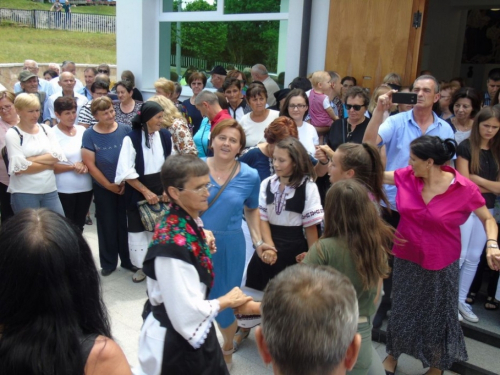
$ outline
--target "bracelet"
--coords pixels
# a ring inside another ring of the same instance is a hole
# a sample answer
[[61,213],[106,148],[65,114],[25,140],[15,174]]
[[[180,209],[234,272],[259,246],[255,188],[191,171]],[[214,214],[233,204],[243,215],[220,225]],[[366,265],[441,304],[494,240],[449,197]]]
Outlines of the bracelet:
[[262,240],[258,241],[257,243],[253,244],[254,249],[256,249],[262,245],[263,243],[264,245],[264,241]]
[[497,240],[493,239],[489,239],[485,242],[491,241],[498,242]]
[[328,159],[327,157],[327,162],[325,162],[325,163],[320,160],[317,161],[322,165],[327,165],[330,161],[329,157]]

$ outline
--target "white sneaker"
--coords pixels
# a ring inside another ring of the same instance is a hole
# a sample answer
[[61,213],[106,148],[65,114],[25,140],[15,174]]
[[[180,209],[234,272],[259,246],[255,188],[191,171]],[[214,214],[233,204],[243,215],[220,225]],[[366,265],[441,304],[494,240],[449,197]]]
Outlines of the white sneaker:
[[479,318],[474,314],[470,305],[465,303],[460,303],[459,301],[458,307],[460,312],[464,319],[468,320],[467,321],[475,323],[479,321]]
[[462,322],[463,320],[463,318],[461,314],[460,313],[459,311],[458,314],[458,318],[459,322]]

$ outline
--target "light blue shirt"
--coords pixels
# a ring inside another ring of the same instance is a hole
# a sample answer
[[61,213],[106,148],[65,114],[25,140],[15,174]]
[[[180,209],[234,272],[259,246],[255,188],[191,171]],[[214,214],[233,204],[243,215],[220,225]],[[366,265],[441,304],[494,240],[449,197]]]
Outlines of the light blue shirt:
[[[41,78],[39,78],[38,89],[38,91],[43,91],[47,94],[47,98],[48,97],[53,94],[51,84],[50,86],[49,82]],[[22,89],[19,81],[15,83],[14,88],[14,93],[16,94],[22,92]]]
[[78,91],[79,94],[86,97],[90,102],[93,99],[91,91],[85,87],[84,87]]
[[[454,139],[454,134],[452,128],[446,121],[441,119],[433,112],[434,121],[428,128],[424,135],[416,122],[413,115],[413,110],[400,113],[388,117],[381,125],[377,134],[383,139],[379,146],[385,145],[387,158],[386,167],[386,171],[393,171],[397,169],[403,168],[409,165],[410,149],[410,143],[415,139],[423,135],[439,136],[443,140],[449,138]],[[392,185],[384,185],[385,192],[391,205],[391,209],[396,210],[395,198],[398,189]]]

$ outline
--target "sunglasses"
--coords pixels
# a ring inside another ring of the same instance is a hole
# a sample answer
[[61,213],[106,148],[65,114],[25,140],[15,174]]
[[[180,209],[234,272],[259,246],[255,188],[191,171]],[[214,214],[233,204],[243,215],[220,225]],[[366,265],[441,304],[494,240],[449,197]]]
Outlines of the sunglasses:
[[99,72],[97,73],[100,73],[109,74],[109,72],[110,71],[101,69],[97,71]]
[[353,105],[347,104],[345,105],[347,110],[354,109],[356,111],[360,111],[363,106],[364,108],[364,105]]

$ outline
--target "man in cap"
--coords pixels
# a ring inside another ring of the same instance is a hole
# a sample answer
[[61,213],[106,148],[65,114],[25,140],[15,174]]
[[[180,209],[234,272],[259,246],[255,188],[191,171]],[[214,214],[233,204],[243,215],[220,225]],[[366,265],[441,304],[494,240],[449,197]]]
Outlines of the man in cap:
[[227,75],[227,71],[221,66],[217,65],[208,73],[211,74],[211,81],[213,88],[217,89],[218,91],[222,92],[222,86],[225,80]]
[[[23,71],[28,71],[38,77],[39,69],[37,62],[33,60],[24,60]],[[49,97],[52,89],[49,84],[50,83],[40,77],[38,80],[38,91],[44,91]],[[14,91],[16,94],[22,92],[22,90],[20,82],[16,82],[14,86]]]

